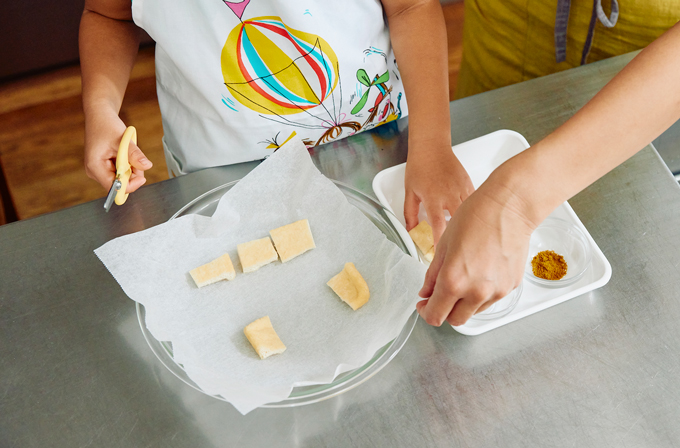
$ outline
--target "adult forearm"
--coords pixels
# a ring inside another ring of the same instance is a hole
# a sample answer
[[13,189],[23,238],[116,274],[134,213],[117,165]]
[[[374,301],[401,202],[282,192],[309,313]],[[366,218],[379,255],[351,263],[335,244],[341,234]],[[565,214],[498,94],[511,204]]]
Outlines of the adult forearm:
[[[384,2],[389,24],[392,43],[399,67],[408,101],[409,117],[409,137],[411,141],[425,142],[429,141],[446,142],[450,147],[450,119],[448,93],[447,39],[446,29],[441,7],[438,1],[429,0],[417,2]],[[413,150],[427,150],[426,146],[413,146]]]
[[517,200],[518,206],[525,208],[523,214],[535,224],[540,222],[556,207],[632,156],[659,135],[680,117],[680,61],[678,57],[680,45],[680,26],[677,25],[643,51],[589,102],[568,121],[547,137],[523,153],[508,161],[491,176],[486,191],[501,198]]
[[97,12],[86,9],[81,19],[79,41],[83,90],[83,104],[86,117],[104,109],[118,113],[122,104],[123,98],[139,46],[139,30],[132,21],[108,17]]

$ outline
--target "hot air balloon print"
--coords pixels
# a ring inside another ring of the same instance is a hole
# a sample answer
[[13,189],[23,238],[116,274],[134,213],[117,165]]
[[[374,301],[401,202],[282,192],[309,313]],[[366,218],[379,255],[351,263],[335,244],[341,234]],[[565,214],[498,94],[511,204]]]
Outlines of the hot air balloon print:
[[338,83],[338,62],[334,51],[321,37],[290,28],[279,17],[268,16],[244,20],[231,31],[223,48],[221,59],[222,71],[225,83],[235,99],[245,106],[261,114],[284,116],[308,111],[322,104],[332,93]]
[[[391,88],[385,84],[390,75],[386,73],[372,82],[364,83],[368,87],[376,86],[380,94],[363,126],[343,112],[342,84],[339,78],[339,63],[336,54],[328,43],[320,36],[289,27],[279,16],[263,16],[244,19],[244,13],[251,0],[238,2],[223,0],[240,22],[229,34],[221,52],[221,67],[224,83],[236,101],[247,108],[256,112],[263,118],[301,130],[306,129],[318,134],[312,139],[303,139],[308,146],[314,146],[328,142],[347,134],[351,135],[365,128],[375,126],[374,119],[394,119],[394,107],[389,99]],[[267,142],[269,148],[277,148],[278,134]],[[362,99],[360,109],[364,107],[369,92]]]

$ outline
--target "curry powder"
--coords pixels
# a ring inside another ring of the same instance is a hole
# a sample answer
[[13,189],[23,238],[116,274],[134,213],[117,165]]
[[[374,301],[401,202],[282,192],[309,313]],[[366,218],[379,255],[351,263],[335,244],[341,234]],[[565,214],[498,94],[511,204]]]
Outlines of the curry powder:
[[567,272],[567,264],[563,257],[551,250],[540,251],[536,256],[534,256],[531,262],[533,273],[536,277],[548,280],[558,280],[564,277]]

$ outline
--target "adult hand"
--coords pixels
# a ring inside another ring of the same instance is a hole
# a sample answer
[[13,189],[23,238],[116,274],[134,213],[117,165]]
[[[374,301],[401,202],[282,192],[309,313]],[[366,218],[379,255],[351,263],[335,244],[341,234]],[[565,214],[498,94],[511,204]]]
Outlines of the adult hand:
[[[85,147],[85,154],[84,158],[86,174],[107,190],[111,188],[116,172],[115,163],[119,145],[126,126],[115,112],[108,112],[89,119],[86,126]],[[134,192],[146,182],[144,171],[150,169],[153,165],[136,144],[130,141],[129,150],[129,162],[132,167],[132,173],[126,190],[128,194]]]
[[445,320],[455,326],[463,325],[471,316],[484,310],[509,293],[520,284],[527,255],[530,236],[536,225],[526,217],[516,201],[488,192],[483,186],[463,203],[452,217],[438,245],[433,261],[428,269],[423,287],[419,294],[424,300],[416,305],[418,312],[429,325],[440,326]]
[[449,212],[452,217],[460,205],[475,190],[467,173],[452,151],[450,145],[439,144],[429,148],[417,148],[409,153],[405,176],[405,193],[404,214],[407,230],[410,230],[418,224],[418,216],[419,206],[422,201],[430,224],[433,228],[434,242],[437,244],[446,227],[445,211]]

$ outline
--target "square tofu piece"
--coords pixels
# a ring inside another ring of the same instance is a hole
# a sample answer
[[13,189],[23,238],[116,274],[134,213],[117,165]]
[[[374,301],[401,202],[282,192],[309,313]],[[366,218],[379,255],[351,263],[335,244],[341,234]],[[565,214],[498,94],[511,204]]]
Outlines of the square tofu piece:
[[270,231],[270,234],[280,258],[284,263],[307,251],[315,248],[315,244],[312,235],[308,220],[303,219]]
[[198,288],[223,280],[232,280],[235,278],[236,274],[231,260],[229,254],[225,254],[220,257],[204,265],[190,271],[191,276],[195,282]]
[[415,227],[409,231],[409,234],[424,257],[428,262],[432,262],[434,255],[434,245],[433,230],[427,221],[423,220]]
[[369,289],[365,281],[352,262],[346,263],[342,271],[331,279],[327,284],[336,294],[354,310],[358,309],[367,303],[370,297]]
[[282,342],[275,331],[268,316],[265,316],[251,323],[244,328],[244,333],[247,338],[261,359],[264,359],[272,355],[281,353],[285,351],[286,347]]
[[244,274],[245,273],[254,271],[267,264],[277,260],[278,256],[269,237],[264,238],[237,245],[237,250]]

